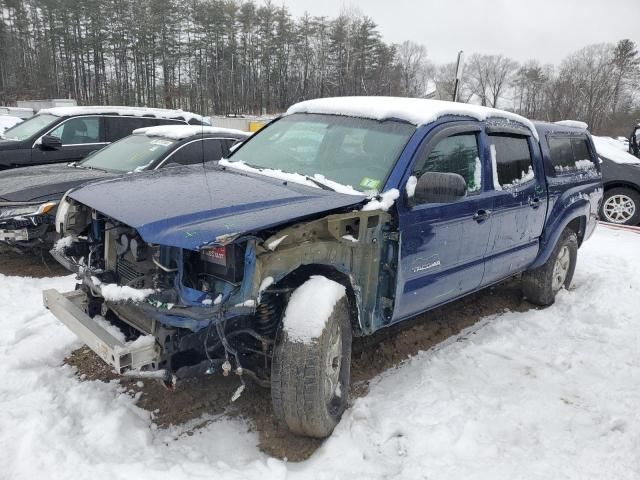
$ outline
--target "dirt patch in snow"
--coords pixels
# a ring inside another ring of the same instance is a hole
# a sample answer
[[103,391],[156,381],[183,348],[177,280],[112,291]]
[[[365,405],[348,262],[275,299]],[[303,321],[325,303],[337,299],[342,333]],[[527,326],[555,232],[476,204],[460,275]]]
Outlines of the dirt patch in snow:
[[39,278],[70,275],[70,273],[65,269],[45,250],[34,250],[23,253],[18,253],[5,246],[0,246],[0,273],[9,276],[18,276]]
[[[295,462],[307,459],[321,445],[322,441],[293,435],[275,419],[272,410],[269,390],[248,382],[246,390],[236,402],[231,404],[230,399],[240,382],[236,376],[225,377],[216,375],[182,382],[174,392],[167,391],[157,380],[120,377],[120,384],[134,395],[140,393],[137,405],[153,413],[154,422],[161,428],[196,421],[195,425],[187,434],[207,425],[208,420],[197,423],[198,418],[206,414],[225,414],[247,418],[259,434],[261,450],[269,455]],[[396,367],[409,357],[435,346],[489,315],[501,313],[505,310],[524,311],[534,307],[521,298],[519,281],[512,280],[383,330],[368,338],[354,340],[352,363],[351,396],[356,398],[367,394],[369,382],[378,374]],[[99,359],[87,346],[75,351],[66,359],[66,363],[76,367],[78,376],[83,380],[113,381],[119,377]]]

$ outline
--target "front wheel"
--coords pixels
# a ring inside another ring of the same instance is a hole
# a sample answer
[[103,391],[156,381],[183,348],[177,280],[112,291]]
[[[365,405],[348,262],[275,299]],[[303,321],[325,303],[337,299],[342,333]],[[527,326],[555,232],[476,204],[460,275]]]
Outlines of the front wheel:
[[610,189],[605,192],[600,211],[600,216],[604,221],[624,225],[637,225],[640,221],[640,194],[634,190],[628,188],[620,187]]
[[525,272],[522,278],[522,287],[524,296],[533,303],[543,306],[548,306],[554,303],[556,294],[562,288],[568,288],[572,280],[575,270],[577,259],[578,245],[576,233],[571,230],[565,230],[562,234],[547,262],[539,268]]
[[[271,396],[275,415],[294,433],[310,437],[323,438],[330,435],[347,406],[349,387],[352,333],[348,303],[343,286],[324,277],[315,276],[293,292],[285,313],[283,324],[278,333],[273,353],[271,373]],[[297,324],[290,328],[286,325],[292,321]],[[321,317],[322,324],[318,325],[318,313]],[[331,309],[331,301],[335,301]]]

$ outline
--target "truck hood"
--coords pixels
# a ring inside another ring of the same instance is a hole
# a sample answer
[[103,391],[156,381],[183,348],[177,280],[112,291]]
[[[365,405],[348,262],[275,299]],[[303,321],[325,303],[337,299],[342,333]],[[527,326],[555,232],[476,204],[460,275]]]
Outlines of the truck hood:
[[65,164],[58,164],[20,168],[0,171],[0,200],[4,201],[19,202],[43,200],[42,201],[59,199],[69,189],[80,185],[88,181],[101,179],[115,175],[104,171],[70,167]]
[[200,164],[188,167],[175,167],[87,185],[71,193],[70,197],[108,216],[136,229],[146,242],[194,250],[221,237],[255,232],[281,224],[337,209],[356,205],[366,200],[365,196],[343,194],[288,182],[256,174],[241,172],[212,165],[203,168]]

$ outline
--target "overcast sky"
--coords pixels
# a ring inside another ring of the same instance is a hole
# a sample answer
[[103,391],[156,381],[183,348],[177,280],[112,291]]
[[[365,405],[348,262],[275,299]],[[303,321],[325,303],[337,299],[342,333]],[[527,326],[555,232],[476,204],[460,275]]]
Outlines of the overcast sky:
[[545,63],[558,63],[567,55],[589,44],[603,42],[614,42],[623,38],[629,38],[640,44],[640,0],[390,0],[274,0],[275,4],[285,3],[296,17],[307,11],[312,15],[336,17],[343,8],[356,7],[360,12],[373,18],[386,41],[397,43],[407,40],[425,44],[431,60],[440,63],[454,61],[458,51],[503,54],[520,61],[536,58]]

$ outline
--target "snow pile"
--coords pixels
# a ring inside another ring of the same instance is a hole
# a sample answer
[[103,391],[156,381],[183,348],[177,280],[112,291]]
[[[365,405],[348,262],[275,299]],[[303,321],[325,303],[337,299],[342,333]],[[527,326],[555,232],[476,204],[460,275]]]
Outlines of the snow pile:
[[151,137],[161,137],[179,141],[193,136],[205,134],[241,136],[243,138],[247,138],[252,134],[239,130],[208,126],[190,125],[163,125],[159,126],[140,128],[133,131],[133,135],[145,135]]
[[128,286],[121,286],[112,283],[108,284],[104,284],[97,277],[91,277],[94,285],[99,286],[102,297],[107,301],[116,302],[122,302],[131,301],[137,303],[144,301],[149,296],[156,291],[152,289],[138,289]]
[[[529,167],[529,170],[526,172],[521,170],[521,177],[513,180],[510,184],[501,184],[501,188],[507,189],[514,188],[518,186],[526,183],[535,179],[535,175],[532,167]],[[591,163],[590,161],[591,165],[594,165]]]
[[417,184],[417,177],[412,175],[408,179],[405,187],[408,199],[414,197]]
[[592,137],[597,153],[601,156],[616,163],[625,164],[640,164],[640,160],[634,156],[623,150],[624,145],[619,141],[609,137],[604,137],[592,136]]
[[572,120],[564,120],[560,121],[556,121],[555,124],[559,125],[564,126],[586,130],[588,129],[588,124],[584,122]]
[[436,100],[395,97],[372,97],[340,97],[309,100],[295,104],[288,109],[287,114],[302,113],[331,114],[367,118],[382,121],[392,119],[402,120],[419,126],[427,124],[447,115],[470,117],[481,121],[491,118],[497,118],[517,122],[528,128],[537,140],[538,134],[532,122],[520,115],[492,108],[475,105]]
[[388,211],[394,203],[397,198],[399,198],[399,192],[397,189],[393,188],[379,195],[375,198],[371,200],[366,204],[362,207],[362,211],[370,211],[379,210]]
[[8,115],[0,115],[0,135],[4,133],[8,129],[24,121],[20,118]]
[[72,236],[69,235],[61,238],[56,241],[53,246],[53,250],[59,253],[63,253],[64,249],[71,246],[72,245],[74,240]]
[[491,161],[492,175],[493,185],[495,190],[502,190],[502,187],[499,181],[497,166],[497,156],[496,149],[494,144],[490,144],[490,157]]
[[61,117],[65,116],[86,115],[96,115],[111,114],[127,116],[149,117],[167,119],[181,119],[187,122],[194,120],[203,122],[203,116],[180,110],[140,107],[118,106],[80,106],[78,107],[57,107],[39,110],[37,114],[48,114]]
[[284,315],[283,324],[283,329],[287,334],[288,338],[296,342],[311,343],[321,336],[327,321],[331,314],[336,303],[345,295],[346,291],[344,286],[323,276],[312,276],[312,277],[292,293]]
[[476,157],[474,163],[474,171],[473,175],[474,181],[474,188],[469,190],[472,192],[480,191],[482,187],[482,165],[479,157]]
[[128,343],[127,347],[132,349],[141,348],[155,345],[155,337],[152,335],[141,335],[133,341]]
[[[285,181],[289,181],[300,184],[316,188],[322,188],[307,176],[296,173],[291,173],[280,170],[264,168],[255,168],[248,165],[243,161],[231,161],[227,159],[223,159],[219,161],[219,165],[242,171],[263,175]],[[362,192],[356,190],[351,186],[344,185],[327,179],[322,175],[316,173],[312,178],[318,182],[324,184],[339,193],[354,195],[365,196]]]
[[118,327],[107,320],[103,317],[98,315],[92,318],[92,320],[106,331],[115,338],[124,344],[126,341],[126,337],[124,333]]
[[595,168],[594,164],[591,160],[587,159],[583,159],[575,162],[574,165],[577,170],[589,170]]
[[[640,396],[640,322],[640,258],[638,254],[639,234],[601,227],[581,248],[572,290],[561,292],[552,308],[494,314],[461,334],[409,359],[406,363],[371,380],[368,395],[355,399],[332,435],[309,460],[296,465],[273,459],[258,451],[258,434],[241,418],[207,416],[167,430],[156,429],[151,414],[137,407],[135,398],[123,392],[117,382],[79,381],[71,367],[61,365],[64,357],[80,345],[73,334],[41,306],[41,289],[73,290],[73,277],[41,280],[0,276],[0,420],[1,476],[12,479],[61,478],[172,480],[211,478],[231,480],[393,479],[555,479],[578,480],[593,479],[638,480],[640,472],[640,418],[637,407]],[[205,425],[190,432],[195,424]]]
[[595,165],[591,160],[587,159],[582,159],[584,160],[579,160],[575,161],[573,166],[564,166],[558,165],[554,166],[555,171],[559,173],[568,172],[580,171],[595,170]]

